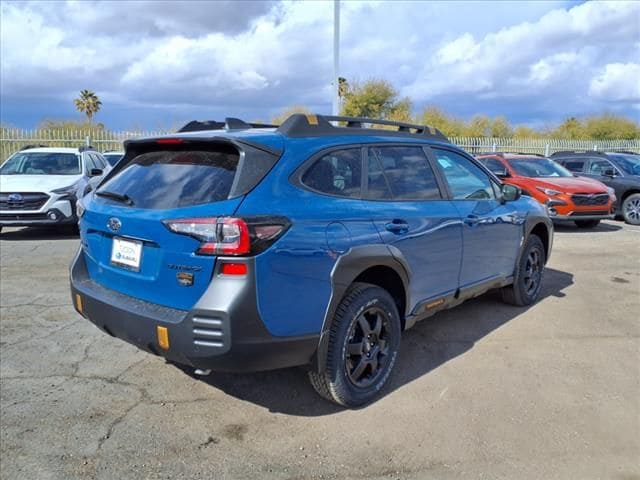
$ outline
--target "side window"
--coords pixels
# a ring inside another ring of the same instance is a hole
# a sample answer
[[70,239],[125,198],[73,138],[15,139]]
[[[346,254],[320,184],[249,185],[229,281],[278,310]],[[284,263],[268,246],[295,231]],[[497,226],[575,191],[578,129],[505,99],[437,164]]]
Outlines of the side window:
[[585,163],[585,161],[581,159],[572,159],[568,160],[561,160],[560,162],[564,167],[570,171],[575,172],[583,172]]
[[361,148],[352,148],[350,149],[340,150],[331,152],[323,156],[314,162],[310,168],[305,172],[302,178],[302,183],[312,189],[322,193],[353,198],[361,198],[361,177],[362,173]]
[[597,175],[603,175],[604,171],[608,170],[613,169],[615,170],[613,166],[609,161],[605,160],[591,160],[589,169],[589,173]]
[[414,146],[408,147],[396,146],[388,147],[369,147],[368,152],[368,184],[367,199],[422,200],[433,200],[442,198],[434,173],[421,147]]
[[468,159],[456,153],[450,151],[432,148],[434,153],[450,187],[454,200],[471,200],[496,199],[494,187],[489,177],[483,170]]
[[494,173],[498,173],[503,174],[506,170],[506,168],[504,164],[498,160],[489,158],[491,159],[480,159],[480,160],[487,168],[489,170]]
[[94,163],[97,167],[95,168],[103,169],[103,170],[107,167],[103,158],[100,154],[95,153],[93,154],[92,154],[94,162]]

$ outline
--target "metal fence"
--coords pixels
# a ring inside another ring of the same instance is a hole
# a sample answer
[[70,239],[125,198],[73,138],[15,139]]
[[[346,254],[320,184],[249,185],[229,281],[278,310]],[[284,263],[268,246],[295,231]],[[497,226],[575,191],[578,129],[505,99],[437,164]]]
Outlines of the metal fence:
[[[128,139],[157,136],[172,133],[168,130],[160,131],[129,131],[42,129],[29,130],[2,128],[0,132],[0,160],[4,161],[12,153],[29,145],[68,147],[76,147],[89,143],[100,151],[113,150],[121,150],[123,141]],[[463,148],[470,153],[474,154],[486,152],[509,152],[534,153],[548,155],[557,151],[568,150],[590,150],[609,151],[622,150],[640,153],[640,139],[624,140],[574,140],[552,139],[466,137],[451,137],[451,142]]]
[[168,130],[164,131],[119,131],[97,130],[93,131],[85,130],[41,129],[30,130],[2,128],[0,132],[0,162],[4,160],[13,153],[27,146],[74,147],[90,144],[99,151],[116,150],[122,150],[124,141],[130,139],[157,136],[172,133]]

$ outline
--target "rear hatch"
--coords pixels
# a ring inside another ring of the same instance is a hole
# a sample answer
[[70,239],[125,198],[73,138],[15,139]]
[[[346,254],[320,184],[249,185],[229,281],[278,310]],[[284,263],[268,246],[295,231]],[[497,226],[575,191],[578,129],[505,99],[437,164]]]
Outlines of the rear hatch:
[[[216,225],[217,219],[233,215],[247,193],[263,178],[278,159],[277,155],[251,146],[222,141],[181,141],[177,138],[173,145],[168,142],[136,143],[128,146],[126,156],[95,192],[83,199],[85,209],[80,222],[82,242],[89,274],[94,281],[106,287],[138,299],[173,308],[188,309],[194,305],[210,284],[216,261],[215,250],[206,254],[196,253],[203,244],[202,239],[192,233],[201,227],[198,222]],[[184,221],[194,219],[187,224],[196,229],[178,233],[170,229],[172,220]]]

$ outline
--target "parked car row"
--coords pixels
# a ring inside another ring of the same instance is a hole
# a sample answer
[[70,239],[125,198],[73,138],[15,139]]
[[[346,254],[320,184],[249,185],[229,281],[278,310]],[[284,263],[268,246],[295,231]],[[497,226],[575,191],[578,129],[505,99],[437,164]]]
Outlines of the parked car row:
[[598,225],[600,220],[621,217],[628,223],[636,225],[640,224],[640,155],[630,152],[616,152],[565,151],[555,153],[549,158],[533,154],[494,153],[476,156],[485,166],[505,182],[519,187],[525,195],[531,196],[547,207],[547,211],[551,219],[555,222],[573,221],[580,228],[592,228]]
[[[1,225],[20,225],[58,221],[79,218],[80,246],[71,266],[70,284],[75,310],[106,333],[206,375],[212,370],[253,371],[304,365],[318,394],[343,406],[358,406],[373,400],[388,381],[399,351],[401,333],[421,320],[492,289],[500,289],[504,302],[523,307],[536,302],[542,287],[544,268],[553,247],[553,221],[571,221],[586,228],[629,208],[628,222],[634,223],[634,189],[606,185],[588,175],[579,177],[551,159],[529,154],[490,153],[473,158],[432,127],[373,119],[294,114],[279,127],[253,124],[230,118],[223,122],[191,122],[174,135],[128,141],[111,168],[104,156],[91,149],[29,149],[16,153],[2,165]],[[633,180],[638,155],[624,154],[625,168],[615,162],[618,174],[605,168],[607,178]],[[616,211],[616,198],[623,199],[623,206]],[[584,168],[591,172],[591,157]]]

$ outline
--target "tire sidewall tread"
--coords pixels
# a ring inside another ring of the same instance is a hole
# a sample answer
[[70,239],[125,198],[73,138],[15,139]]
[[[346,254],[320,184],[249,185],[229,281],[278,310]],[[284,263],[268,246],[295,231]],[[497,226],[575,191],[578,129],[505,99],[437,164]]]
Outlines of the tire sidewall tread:
[[[399,316],[395,302],[387,291],[375,285],[363,283],[354,283],[350,288],[338,307],[329,334],[329,343],[325,368],[323,373],[310,371],[309,375],[312,385],[321,396],[346,407],[357,407],[369,402],[384,388],[392,372],[398,355],[401,333]],[[346,374],[344,367],[345,350],[348,342],[348,336],[353,320],[359,316],[364,310],[375,305],[387,314],[388,326],[394,330],[391,335],[390,356],[385,372],[375,383],[366,388],[359,388],[352,384]]]

